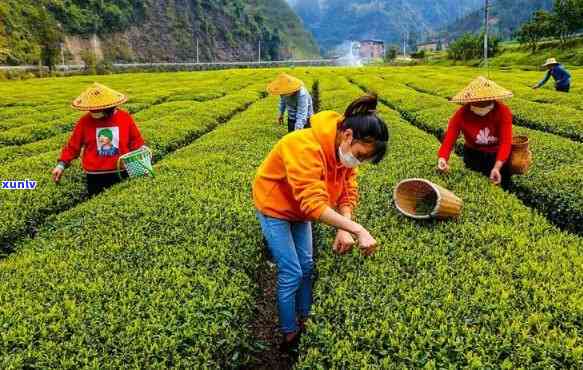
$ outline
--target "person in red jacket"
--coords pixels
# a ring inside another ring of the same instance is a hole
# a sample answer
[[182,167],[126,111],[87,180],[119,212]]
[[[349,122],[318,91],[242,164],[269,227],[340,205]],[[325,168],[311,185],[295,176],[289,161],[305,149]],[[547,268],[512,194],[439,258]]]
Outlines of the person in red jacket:
[[501,100],[509,98],[513,96],[512,92],[502,88],[495,83],[483,77],[479,77],[467,87],[454,97],[452,101],[463,105],[450,120],[446,134],[438,153],[438,169],[443,172],[449,171],[448,160],[461,131],[464,135],[465,141],[463,157],[466,167],[488,176],[493,183],[507,189],[511,186],[511,175],[509,161],[512,148],[512,128],[513,116],[511,111]]
[[[60,182],[65,169],[82,153],[82,166],[86,175],[87,191],[90,196],[96,195],[105,189],[121,181],[117,168],[117,163],[120,156],[140,148],[144,145],[144,141],[136,124],[129,113],[116,107],[128,101],[126,96],[96,82],[73,102],[72,107],[79,110],[89,112],[78,121],[68,142],[63,149],[59,158],[57,166],[52,170],[53,179],[56,183]],[[127,171],[121,171],[122,178],[127,178]]]

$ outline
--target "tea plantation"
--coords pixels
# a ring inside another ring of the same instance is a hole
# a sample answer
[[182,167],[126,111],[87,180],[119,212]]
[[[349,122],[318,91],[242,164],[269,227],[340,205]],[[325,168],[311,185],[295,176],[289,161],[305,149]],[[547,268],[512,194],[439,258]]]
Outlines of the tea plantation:
[[[247,368],[255,365],[265,346],[253,331],[260,288],[257,271],[265,268],[262,237],[251,200],[251,183],[257,167],[287,128],[277,125],[277,99],[264,94],[265,85],[282,70],[233,70],[212,72],[89,76],[0,83],[0,180],[33,180],[39,182],[35,191],[0,191],[0,369],[45,368]],[[442,176],[435,171],[437,150],[455,106],[447,100],[483,71],[464,67],[361,68],[357,69],[312,68],[288,70],[312,89],[321,110],[342,110],[364,91],[375,90],[382,100],[379,112],[390,127],[391,139],[388,157],[378,166],[363,166],[359,180],[361,199],[356,217],[380,243],[379,253],[366,259],[356,251],[345,257],[332,253],[333,229],[318,225],[314,311],[300,345],[300,356],[294,366],[299,369],[414,368],[583,368],[583,86],[583,71],[573,70],[575,84],[570,94],[528,88],[542,77],[540,72],[492,71],[490,77],[516,94],[509,104],[515,114],[514,132],[529,136],[535,162],[527,175],[514,178],[513,188],[506,193],[481,176],[465,169],[460,158],[452,155],[452,173]],[[87,198],[78,160],[58,186],[51,182],[50,171],[79,114],[68,107],[72,99],[94,80],[130,95],[124,108],[132,113],[155,156],[157,177],[123,182],[95,198]],[[452,190],[466,202],[460,219],[453,222],[418,222],[398,214],[393,205],[392,189],[401,179],[421,176]]]

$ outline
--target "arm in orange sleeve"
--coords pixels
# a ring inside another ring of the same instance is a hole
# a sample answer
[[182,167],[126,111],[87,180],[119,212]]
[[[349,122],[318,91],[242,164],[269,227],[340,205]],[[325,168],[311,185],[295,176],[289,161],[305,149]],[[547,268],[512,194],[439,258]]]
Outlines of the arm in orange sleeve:
[[142,147],[145,143],[140,131],[132,117],[131,116],[129,117],[130,123],[130,132],[129,145],[130,151],[133,151],[138,149]]
[[439,158],[443,158],[448,160],[455,144],[460,133],[463,120],[463,113],[464,107],[460,108],[450,120],[448,126],[446,134],[442,144],[438,152]]
[[509,107],[505,107],[501,109],[500,120],[501,118],[500,126],[501,124],[499,149],[497,155],[497,161],[506,162],[509,158],[511,153],[512,147],[512,138],[513,134],[512,123],[513,119],[512,112]]
[[344,188],[340,198],[338,202],[338,209],[340,210],[347,207],[351,210],[355,209],[357,205],[359,196],[358,191],[358,181],[357,183],[358,170],[355,168],[350,171],[344,183]]
[[322,179],[324,171],[324,158],[321,157],[319,150],[310,148],[300,148],[294,147],[293,142],[285,141],[280,143],[279,148],[280,154],[284,164],[288,182],[292,190],[294,198],[299,202],[301,211],[307,215],[312,220],[318,220],[324,212],[329,206],[329,197],[324,179]]
[[79,120],[76,125],[71,136],[63,149],[59,158],[59,162],[63,162],[64,166],[68,167],[73,160],[79,157],[82,147],[84,134],[83,129],[83,121]]

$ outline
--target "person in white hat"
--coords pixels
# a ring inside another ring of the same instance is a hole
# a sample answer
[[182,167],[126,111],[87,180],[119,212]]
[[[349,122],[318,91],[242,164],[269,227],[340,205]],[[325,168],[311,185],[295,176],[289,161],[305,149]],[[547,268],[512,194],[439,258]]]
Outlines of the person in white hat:
[[438,153],[438,169],[443,172],[449,171],[449,157],[461,132],[465,139],[463,154],[464,164],[468,168],[488,176],[493,183],[507,190],[511,185],[511,172],[509,162],[512,146],[512,129],[513,115],[509,107],[500,101],[512,97],[512,93],[484,77],[478,77],[450,101],[464,105],[453,115],[449,122],[446,134]]
[[[118,157],[143,147],[144,143],[141,133],[130,114],[117,107],[127,101],[126,96],[96,82],[71,103],[74,109],[87,112],[77,123],[68,142],[62,150],[57,166],[52,170],[52,177],[54,182],[59,183],[66,168],[82,153],[82,166],[86,176],[87,191],[90,197],[98,194],[107,188],[121,181],[117,168]],[[127,172],[123,171],[120,177],[127,178]]]
[[547,73],[544,79],[537,84],[533,86],[533,89],[537,89],[545,85],[551,76],[555,79],[555,87],[556,91],[563,92],[569,92],[571,83],[571,74],[567,71],[563,65],[558,62],[555,58],[549,58],[543,66],[547,68]]
[[314,115],[313,102],[312,98],[302,81],[288,74],[282,73],[272,82],[268,85],[267,90],[271,95],[280,96],[279,112],[278,123],[283,125],[285,112],[287,111],[288,119],[288,132],[310,127],[309,122],[310,117]]

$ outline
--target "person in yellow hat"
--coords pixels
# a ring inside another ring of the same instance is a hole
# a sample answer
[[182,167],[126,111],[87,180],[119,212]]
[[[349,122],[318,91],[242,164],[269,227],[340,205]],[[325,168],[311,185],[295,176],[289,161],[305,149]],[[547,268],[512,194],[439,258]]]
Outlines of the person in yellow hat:
[[571,75],[562,64],[561,64],[554,58],[549,58],[543,66],[548,70],[546,75],[544,79],[537,84],[533,86],[533,89],[537,89],[545,85],[552,76],[555,81],[555,87],[556,91],[569,93],[571,84]]
[[[52,177],[54,182],[59,183],[66,169],[83,151],[82,165],[86,175],[87,191],[90,196],[98,194],[107,188],[121,181],[117,168],[118,157],[143,147],[144,143],[141,133],[130,114],[117,107],[128,101],[126,96],[96,82],[72,102],[72,107],[78,110],[87,112],[77,123],[68,142],[62,150],[57,166],[52,170]],[[123,170],[122,177],[127,177],[127,173]]]
[[384,158],[388,147],[389,133],[387,125],[376,113],[378,100],[376,95],[366,95],[351,103],[343,115],[328,110],[312,116],[312,128],[294,132],[286,136],[275,145],[258,170],[253,185],[253,197],[257,215],[268,249],[273,256],[278,268],[277,287],[278,308],[281,330],[284,335],[281,349],[287,351],[295,348],[311,309],[312,300],[313,244],[311,221],[319,221],[338,228],[333,248],[337,254],[346,254],[355,246],[355,236],[363,255],[370,255],[376,252],[377,243],[365,228],[352,220],[352,213],[358,202],[357,167],[366,162],[377,164]]
[[309,126],[309,119],[314,113],[312,97],[301,80],[287,74],[283,73],[267,86],[267,91],[272,95],[280,96],[279,112],[278,123],[283,125],[285,112],[287,111],[288,121],[288,132],[310,127]]
[[443,172],[447,172],[450,168],[448,163],[450,155],[457,141],[458,136],[463,133],[465,140],[463,159],[466,167],[488,176],[493,183],[507,189],[511,186],[511,173],[509,163],[512,146],[512,129],[513,115],[509,107],[500,100],[511,98],[513,94],[495,83],[483,77],[478,77],[452,99],[452,101],[463,105],[454,115],[449,122],[446,134],[438,153],[438,169]]

